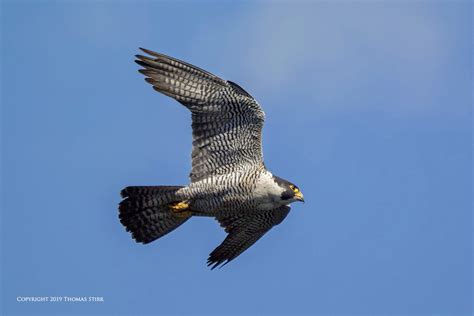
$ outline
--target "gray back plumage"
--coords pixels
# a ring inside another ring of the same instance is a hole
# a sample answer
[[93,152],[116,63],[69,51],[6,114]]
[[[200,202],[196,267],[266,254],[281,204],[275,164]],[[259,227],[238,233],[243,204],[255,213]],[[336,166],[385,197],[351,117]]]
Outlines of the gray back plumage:
[[192,120],[193,140],[191,182],[195,182],[213,175],[222,175],[248,167],[264,169],[262,150],[262,131],[264,120],[264,112],[254,98],[238,85],[229,81],[224,80],[202,69],[179,60],[149,50],[141,49],[151,57],[137,55],[137,63],[145,68],[139,71],[146,76],[146,81],[153,85],[155,90],[175,99],[187,107],[192,113]]

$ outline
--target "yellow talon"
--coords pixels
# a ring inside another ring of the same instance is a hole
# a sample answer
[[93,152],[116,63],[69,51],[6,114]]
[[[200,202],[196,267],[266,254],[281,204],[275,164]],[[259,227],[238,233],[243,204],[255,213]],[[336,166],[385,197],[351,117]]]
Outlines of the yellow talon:
[[181,201],[183,202],[173,203],[175,204],[170,204],[170,207],[173,212],[181,212],[189,208],[189,204],[185,201]]
[[180,201],[182,202],[172,203],[174,204],[169,204],[169,207],[174,216],[178,217],[179,218],[187,218],[191,216],[192,216],[192,212],[189,209],[189,204],[186,202],[188,201]]

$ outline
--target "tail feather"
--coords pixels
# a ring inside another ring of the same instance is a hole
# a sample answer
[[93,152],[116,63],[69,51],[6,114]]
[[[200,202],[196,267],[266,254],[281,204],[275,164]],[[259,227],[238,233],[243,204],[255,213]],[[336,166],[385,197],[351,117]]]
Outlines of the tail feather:
[[121,196],[124,198],[128,197],[141,196],[151,196],[156,195],[162,193],[169,193],[173,194],[178,190],[184,187],[182,186],[131,186],[124,188],[121,192]]
[[122,190],[121,194],[124,199],[119,205],[119,217],[121,222],[126,228],[126,230],[132,233],[132,238],[139,242],[146,244],[155,240],[169,233],[187,221],[191,217],[178,217],[172,213],[168,205],[171,203],[180,201],[176,193],[182,186],[134,186],[128,187]]

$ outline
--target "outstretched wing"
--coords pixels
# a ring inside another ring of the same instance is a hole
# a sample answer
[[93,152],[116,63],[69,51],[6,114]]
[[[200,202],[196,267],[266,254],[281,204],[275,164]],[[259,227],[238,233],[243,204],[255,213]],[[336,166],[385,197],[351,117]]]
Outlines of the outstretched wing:
[[282,206],[276,209],[260,212],[253,214],[241,214],[233,216],[223,217],[215,217],[228,234],[225,240],[209,255],[208,262],[208,266],[212,266],[211,270],[222,264],[224,265],[234,259],[251,246],[274,226],[282,222],[288,214],[290,210],[290,206]]
[[254,98],[243,89],[236,84],[222,79],[204,70],[184,62],[146,49],[141,49],[151,57],[136,55],[136,62],[145,69],[138,70],[147,77],[146,81],[151,84],[155,90],[175,99],[187,107],[192,112],[192,120],[193,140],[191,181],[195,182],[212,175],[226,174],[248,164],[255,166],[263,167],[262,144],[261,138],[264,119],[264,113]]

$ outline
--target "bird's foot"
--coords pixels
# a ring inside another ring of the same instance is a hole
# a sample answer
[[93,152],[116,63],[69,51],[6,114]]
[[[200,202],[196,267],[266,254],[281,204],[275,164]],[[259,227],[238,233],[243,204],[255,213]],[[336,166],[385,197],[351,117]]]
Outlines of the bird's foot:
[[174,215],[177,217],[184,218],[189,217],[193,214],[191,213],[193,212],[189,211],[189,205],[187,201],[180,201],[182,202],[178,202],[170,204],[169,203],[169,207],[173,214]]

